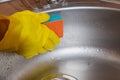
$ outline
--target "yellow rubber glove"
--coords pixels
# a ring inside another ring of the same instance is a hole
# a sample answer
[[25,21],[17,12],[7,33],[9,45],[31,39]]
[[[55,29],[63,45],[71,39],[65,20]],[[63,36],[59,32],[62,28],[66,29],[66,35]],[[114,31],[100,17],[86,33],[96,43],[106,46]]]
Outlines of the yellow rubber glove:
[[41,23],[48,21],[49,19],[49,15],[45,13],[39,13],[39,14],[29,11],[21,11],[23,12],[18,12],[8,17],[8,18],[10,21],[10,23],[8,29],[3,38],[0,42],[0,50],[7,51],[14,51],[18,53],[20,55],[24,56],[26,58],[30,58],[38,54],[39,53],[44,53],[49,50],[54,50],[54,46],[59,44],[60,42],[60,41],[58,37],[53,31],[49,29],[43,24]]

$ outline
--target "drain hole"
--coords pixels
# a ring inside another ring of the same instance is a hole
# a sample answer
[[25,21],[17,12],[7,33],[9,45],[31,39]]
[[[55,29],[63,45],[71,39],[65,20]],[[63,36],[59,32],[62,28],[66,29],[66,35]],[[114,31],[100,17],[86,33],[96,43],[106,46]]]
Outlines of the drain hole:
[[77,80],[77,79],[69,75],[64,75],[66,74],[62,75],[63,80]]
[[46,77],[43,79],[41,80],[79,80],[74,77],[69,75],[63,74],[52,74],[54,75],[50,75]]

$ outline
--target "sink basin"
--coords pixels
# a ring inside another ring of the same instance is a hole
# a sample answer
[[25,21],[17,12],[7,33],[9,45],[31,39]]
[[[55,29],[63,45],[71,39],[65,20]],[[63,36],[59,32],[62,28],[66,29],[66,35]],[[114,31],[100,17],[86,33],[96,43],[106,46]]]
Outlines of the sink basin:
[[61,40],[61,44],[57,47],[55,51],[49,52],[46,54],[39,55],[29,60],[26,60],[22,57],[16,54],[12,53],[13,54],[7,53],[2,53],[1,51],[0,58],[0,80],[120,80],[120,28],[120,9],[111,8],[105,7],[89,7],[91,6],[85,7],[81,7],[77,6],[79,7],[68,7],[49,10],[44,11],[50,13],[48,14],[54,13],[58,13],[62,15],[64,22],[64,36]]

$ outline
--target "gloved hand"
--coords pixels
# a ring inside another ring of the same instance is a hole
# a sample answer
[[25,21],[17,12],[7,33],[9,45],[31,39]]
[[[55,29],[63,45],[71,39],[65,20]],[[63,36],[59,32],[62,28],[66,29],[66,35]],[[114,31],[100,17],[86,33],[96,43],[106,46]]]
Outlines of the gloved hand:
[[[49,29],[43,24],[41,23],[48,21],[49,19],[49,15],[45,13],[36,13],[29,11],[25,11],[21,12],[18,12],[6,18],[6,19],[10,21],[8,28],[3,38],[0,42],[0,50],[5,51],[14,51],[18,53],[20,55],[24,56],[26,58],[30,58],[38,54],[39,53],[44,53],[49,50],[54,50],[54,46],[59,44],[60,42],[59,38],[58,37],[53,31]],[[2,18],[4,18],[3,16]]]

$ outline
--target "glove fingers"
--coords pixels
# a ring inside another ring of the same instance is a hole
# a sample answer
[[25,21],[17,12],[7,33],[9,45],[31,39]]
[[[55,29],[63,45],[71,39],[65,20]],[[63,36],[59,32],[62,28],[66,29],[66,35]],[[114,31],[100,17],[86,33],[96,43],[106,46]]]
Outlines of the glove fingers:
[[46,53],[47,51],[48,50],[44,48],[40,48],[39,53]]
[[34,50],[30,49],[32,50],[26,50],[16,51],[18,54],[23,56],[27,59],[31,58],[32,57],[37,55],[38,53]]
[[44,48],[39,48],[39,51],[38,51],[35,49],[28,49],[20,51],[17,51],[18,54],[23,56],[27,59],[28,59],[37,55],[40,53],[44,53],[48,51]]
[[60,40],[58,36],[52,31],[51,30],[49,37],[50,40],[56,45],[60,44]]
[[51,31],[47,28],[48,27],[42,24],[41,27],[41,33],[42,31],[41,35],[42,33],[41,37],[41,41],[40,41],[42,46],[44,46],[46,42],[48,39],[50,32]]
[[[32,12],[32,11],[26,10],[21,12],[17,12],[14,14],[14,16],[18,16],[18,17],[22,15],[29,17],[28,16],[32,18],[32,17],[35,17],[33,19],[35,19],[40,22],[39,23],[47,22],[50,18],[49,14],[46,13],[36,13],[36,12]],[[19,16],[18,15],[19,15]]]
[[51,50],[54,50],[54,44],[51,40],[47,40],[47,41],[44,46],[45,49],[53,51]]
[[50,18],[50,16],[48,14],[44,13],[40,13],[38,14],[40,18],[39,22],[40,20],[40,23],[47,22]]

